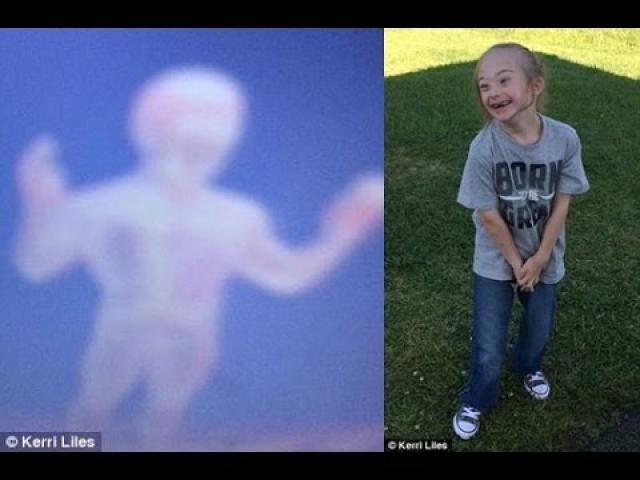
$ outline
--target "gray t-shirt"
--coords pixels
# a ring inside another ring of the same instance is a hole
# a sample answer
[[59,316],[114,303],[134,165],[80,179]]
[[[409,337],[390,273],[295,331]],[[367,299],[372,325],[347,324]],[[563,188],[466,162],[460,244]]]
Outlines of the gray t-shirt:
[[[478,214],[478,209],[498,209],[509,228],[519,253],[525,260],[537,252],[541,242],[546,222],[550,215],[554,196],[556,192],[573,195],[586,192],[590,187],[582,164],[580,140],[575,130],[568,125],[540,114],[543,128],[541,137],[536,143],[529,145],[520,145],[500,127],[496,121],[492,121],[481,130],[472,142],[460,185],[457,201],[464,206],[474,210],[472,217],[476,230],[473,271],[481,276],[496,280],[512,280],[513,270],[485,229]],[[565,231],[564,226],[554,247],[549,261],[540,278],[543,283],[558,283],[564,276]]]

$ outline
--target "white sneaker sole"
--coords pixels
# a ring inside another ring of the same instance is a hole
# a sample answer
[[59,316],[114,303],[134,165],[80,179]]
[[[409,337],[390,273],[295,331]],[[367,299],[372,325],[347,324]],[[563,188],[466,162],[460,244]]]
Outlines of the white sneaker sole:
[[550,393],[551,389],[549,385],[547,392],[544,394],[539,394],[529,388],[525,379],[524,383],[524,386],[527,391],[534,399],[539,400],[543,400],[547,399]]
[[467,440],[474,436],[478,431],[478,429],[477,429],[473,432],[464,432],[461,430],[459,428],[456,421],[456,415],[454,415],[453,420],[453,427],[454,431],[458,437],[459,437],[463,440]]

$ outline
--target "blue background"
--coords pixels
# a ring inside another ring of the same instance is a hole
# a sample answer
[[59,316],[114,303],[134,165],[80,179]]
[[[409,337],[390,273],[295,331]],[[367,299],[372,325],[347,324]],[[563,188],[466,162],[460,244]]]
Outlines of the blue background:
[[[137,162],[125,128],[131,94],[145,79],[170,66],[197,63],[226,69],[244,85],[249,97],[249,119],[247,132],[219,184],[253,196],[269,209],[282,240],[296,246],[312,239],[325,202],[359,172],[383,171],[383,30],[296,29],[4,29],[0,31],[0,372],[0,430],[34,427],[40,419],[61,420],[77,388],[81,355],[89,338],[98,292],[90,277],[81,269],[69,271],[42,285],[29,285],[17,274],[10,260],[19,207],[14,177],[16,159],[29,140],[45,130],[54,134],[61,143],[61,160],[73,187],[93,184],[127,173]],[[381,226],[332,275],[312,291],[283,299],[239,281],[226,285],[220,372],[194,400],[189,420],[194,428],[296,425],[374,425],[383,426],[383,230]],[[118,413],[125,418],[137,410],[141,393],[137,390]]]

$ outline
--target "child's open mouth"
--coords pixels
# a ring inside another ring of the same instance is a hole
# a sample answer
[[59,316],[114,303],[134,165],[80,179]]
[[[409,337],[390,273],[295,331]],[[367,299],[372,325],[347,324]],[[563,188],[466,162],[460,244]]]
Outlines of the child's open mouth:
[[491,102],[490,107],[495,110],[500,110],[511,104],[511,100],[504,100],[506,101],[492,103]]

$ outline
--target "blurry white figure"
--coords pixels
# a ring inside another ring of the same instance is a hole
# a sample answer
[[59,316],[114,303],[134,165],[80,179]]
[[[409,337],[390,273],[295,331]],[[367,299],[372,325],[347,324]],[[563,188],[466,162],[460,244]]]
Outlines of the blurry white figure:
[[146,383],[148,393],[141,425],[146,448],[165,448],[175,436],[191,398],[207,382],[217,357],[218,308],[223,284],[230,275],[239,275],[279,294],[294,294],[312,286],[326,276],[365,234],[383,218],[383,180],[378,174],[359,177],[328,205],[314,241],[301,248],[288,248],[276,239],[265,210],[249,197],[210,186],[210,180],[220,174],[243,130],[247,103],[238,85],[228,76],[206,67],[172,69],[151,79],[135,96],[130,118],[130,133],[139,155],[139,167],[129,175],[108,183],[70,192],[57,159],[57,141],[47,134],[31,142],[20,159],[17,174],[24,208],[16,243],[15,263],[29,281],[41,282],[75,264],[83,264],[100,286],[101,296],[93,334],[84,359],[80,392],[70,410],[68,429],[101,431],[107,427],[115,408],[140,380]]

